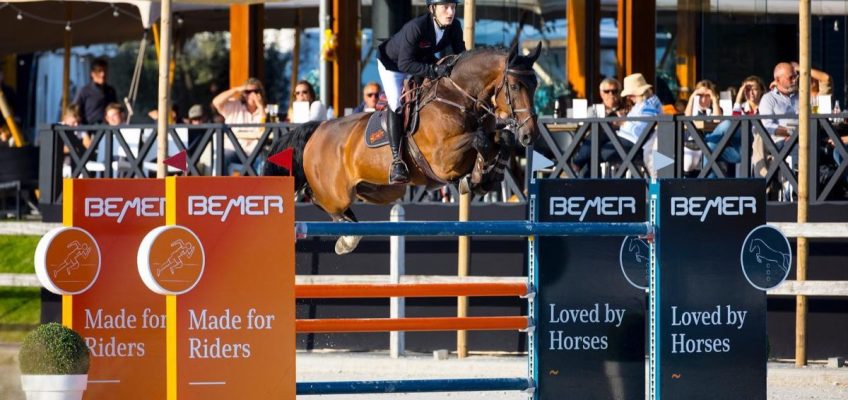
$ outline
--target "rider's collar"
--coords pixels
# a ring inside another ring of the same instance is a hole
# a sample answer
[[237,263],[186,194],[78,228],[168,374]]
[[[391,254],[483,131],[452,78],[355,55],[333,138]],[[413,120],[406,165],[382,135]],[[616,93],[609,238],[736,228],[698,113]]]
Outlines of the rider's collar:
[[447,27],[447,25],[444,25],[440,24],[436,16],[431,14],[433,18],[434,26],[438,29],[444,31]]

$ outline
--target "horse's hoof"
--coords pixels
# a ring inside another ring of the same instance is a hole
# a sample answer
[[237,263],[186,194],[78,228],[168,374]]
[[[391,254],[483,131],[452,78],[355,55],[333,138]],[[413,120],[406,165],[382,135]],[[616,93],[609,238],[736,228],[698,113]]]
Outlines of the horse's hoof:
[[349,253],[353,251],[357,247],[360,240],[362,236],[340,236],[336,242],[335,247],[335,251],[337,255],[344,255]]
[[464,195],[470,193],[470,190],[471,192],[469,178],[466,174],[466,176],[461,179],[460,179],[458,187],[460,194]]

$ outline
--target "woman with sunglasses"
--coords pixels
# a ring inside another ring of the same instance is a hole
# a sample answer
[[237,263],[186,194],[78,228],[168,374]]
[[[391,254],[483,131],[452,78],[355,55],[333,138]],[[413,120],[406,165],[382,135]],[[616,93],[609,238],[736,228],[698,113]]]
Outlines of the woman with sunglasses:
[[[296,84],[290,100],[290,107],[288,113],[288,118],[290,122],[301,123],[312,121],[324,121],[327,117],[327,111],[323,104],[317,100],[317,96],[312,85],[308,81],[302,80]],[[306,102],[309,106],[309,111],[308,115],[294,115],[294,102]]]
[[[250,77],[244,85],[232,88],[217,95],[213,100],[212,105],[224,118],[226,124],[263,124],[266,120],[264,85],[256,78]],[[247,155],[251,154],[257,145],[263,131],[263,127],[233,127],[232,131],[236,136],[240,146]],[[229,172],[230,164],[239,161],[234,145],[230,140],[225,140],[224,145],[225,154],[224,161],[224,169]]]
[[436,65],[437,59],[436,55],[450,46],[455,55],[466,51],[461,23],[455,17],[458,0],[426,0],[429,13],[415,18],[404,25],[402,29],[378,47],[378,70],[386,95],[388,106],[392,112],[388,113],[387,128],[393,160],[389,173],[389,184],[401,184],[409,181],[409,173],[399,151],[403,127],[399,107],[399,102],[404,80],[409,75],[434,79],[449,75],[449,68],[446,64]]

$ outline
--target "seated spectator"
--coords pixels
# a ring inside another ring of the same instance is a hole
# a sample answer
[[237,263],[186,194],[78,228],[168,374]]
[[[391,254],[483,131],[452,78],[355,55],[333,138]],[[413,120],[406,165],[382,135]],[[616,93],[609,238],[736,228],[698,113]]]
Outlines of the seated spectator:
[[[765,83],[758,77],[753,75],[748,77],[742,82],[741,89],[738,93],[733,108],[733,115],[754,115],[758,113],[759,104],[765,92]],[[740,152],[741,142],[741,130],[738,124],[728,144],[721,153],[718,159],[730,163],[737,164],[741,162],[741,156]],[[715,152],[716,147],[732,124],[731,120],[724,120],[710,133],[705,136],[706,143],[711,150]],[[716,175],[711,171],[709,177]],[[708,162],[705,157],[704,163]]]
[[[313,87],[308,81],[300,80],[296,85],[291,97],[290,107],[288,113],[289,121],[295,123],[300,123],[312,121],[323,121],[327,119],[327,110],[323,104],[318,100]],[[295,102],[305,102],[308,106],[308,114],[304,109],[303,111],[296,109]]]
[[[63,125],[75,127],[80,125],[81,121],[79,105],[71,104],[64,110],[60,124]],[[84,148],[90,147],[92,139],[89,133],[84,131],[73,131],[74,135],[79,139]],[[65,153],[68,153],[67,149],[65,149]]]
[[[204,107],[200,104],[191,105],[187,115],[187,119],[183,122],[191,126],[204,124],[208,122]],[[199,143],[206,131],[206,129],[202,128],[189,127],[188,132],[188,153],[193,154],[195,149]]]
[[0,127],[0,148],[6,148],[15,147],[14,139],[7,125],[4,122]]
[[[622,101],[620,94],[621,90],[619,80],[612,78],[605,78],[599,85],[600,94],[605,112],[601,117],[616,117],[626,115],[623,105],[627,102]],[[588,171],[587,165],[591,158],[591,150],[592,142],[590,138],[585,138],[573,159],[575,173],[585,177]],[[608,136],[602,132],[599,136],[599,147],[609,142]],[[616,121],[613,126],[619,126],[620,122]]]
[[[226,124],[263,124],[266,118],[264,85],[257,79],[250,77],[242,86],[234,87],[217,95],[213,100],[213,106],[224,118]],[[233,127],[232,130],[238,140],[240,146],[248,156],[254,151],[264,130],[260,127]],[[225,140],[224,145],[225,154],[223,162],[225,170],[229,171],[231,164],[240,160],[235,150],[234,144],[229,140]]]
[[695,89],[690,97],[684,114],[687,116],[714,115],[721,115],[721,111],[718,100],[719,99],[715,84],[708,80],[702,80],[697,83]]
[[[798,91],[798,75],[792,65],[786,62],[781,62],[774,67],[774,88],[761,98],[758,109],[759,115],[797,115],[799,102]],[[781,149],[786,138],[791,136],[797,131],[798,119],[791,118],[782,118],[762,119],[762,124],[775,143],[777,149]],[[752,165],[755,175],[765,177],[768,170],[771,157],[767,152],[762,137],[755,134],[752,145]]]
[[[648,84],[642,74],[638,73],[627,76],[624,80],[624,88],[621,92],[621,96],[627,101],[633,105],[627,115],[629,117],[654,117],[663,114],[662,105],[652,90],[652,85]],[[645,129],[651,123],[647,121],[628,121],[624,122],[617,132],[622,147],[625,152],[629,152],[639,139]],[[612,162],[621,161],[621,158],[612,142],[606,142],[600,148],[600,159],[606,162]],[[649,139],[643,147],[643,158],[648,166],[653,165],[650,150],[655,140]],[[580,173],[585,173],[585,165],[589,160],[585,153],[576,155],[574,161],[576,167],[580,168]],[[580,159],[577,157],[586,157]]]
[[377,110],[379,97],[382,90],[381,86],[377,83],[372,81],[365,85],[363,89],[363,101],[352,111],[355,113],[368,112]]
[[112,126],[117,126],[121,125],[125,123],[125,115],[122,106],[118,103],[111,103],[106,106],[103,120],[107,125]]

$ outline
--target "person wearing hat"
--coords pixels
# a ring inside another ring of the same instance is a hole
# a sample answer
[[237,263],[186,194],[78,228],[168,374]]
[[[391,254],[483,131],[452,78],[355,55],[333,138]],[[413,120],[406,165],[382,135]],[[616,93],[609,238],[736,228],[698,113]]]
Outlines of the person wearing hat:
[[[622,98],[626,98],[633,105],[627,115],[628,118],[616,133],[621,140],[622,147],[628,152],[639,139],[642,134],[651,134],[643,131],[652,123],[648,121],[633,121],[628,119],[632,117],[655,117],[663,114],[662,105],[658,97],[653,93],[652,85],[648,84],[641,73],[635,73],[624,78],[624,87],[621,93]],[[656,174],[652,167],[652,152],[655,136],[646,141],[643,147],[643,159],[651,174]],[[620,159],[610,142],[605,160]]]
[[389,172],[389,184],[401,184],[409,181],[409,173],[400,153],[401,136],[403,128],[401,111],[399,102],[404,80],[408,75],[437,79],[450,74],[449,68],[446,64],[436,65],[437,60],[436,55],[450,46],[454,54],[460,54],[466,50],[461,23],[455,17],[458,0],[427,0],[426,4],[429,12],[415,18],[407,23],[388,40],[379,45],[378,52],[378,69],[390,110],[388,114],[387,128],[393,160]]
[[188,146],[187,148],[188,154],[193,154],[202,137],[207,129],[194,127],[195,125],[199,125],[207,123],[206,113],[202,104],[194,104],[189,109],[187,115],[187,119],[183,122],[189,125],[188,132]]

